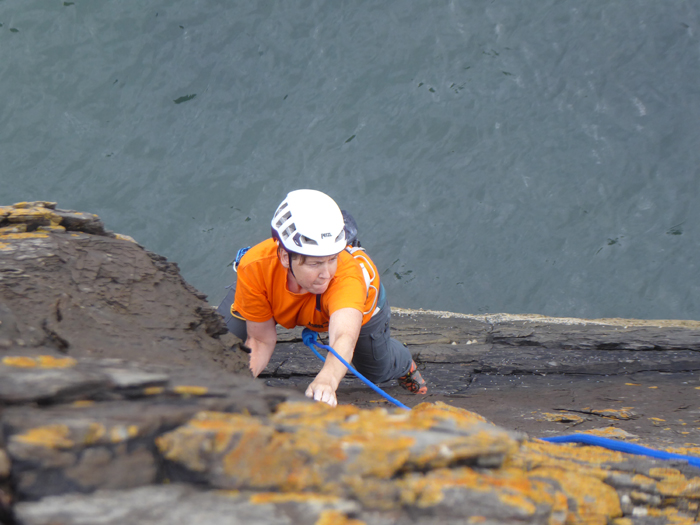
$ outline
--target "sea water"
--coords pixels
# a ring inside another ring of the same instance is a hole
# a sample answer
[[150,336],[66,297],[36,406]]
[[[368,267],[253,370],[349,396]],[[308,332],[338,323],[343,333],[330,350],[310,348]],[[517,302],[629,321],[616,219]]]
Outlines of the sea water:
[[700,177],[700,8],[698,2],[514,0],[453,1],[223,0],[0,0],[0,205],[26,200],[57,200],[59,207],[96,213],[113,229],[180,264],[184,277],[217,304],[235,277],[229,266],[238,248],[266,239],[274,207],[294,188],[316,188],[329,194],[356,218],[362,243],[379,268],[392,305],[473,313],[536,313],[556,316],[700,319],[700,246],[698,192]]

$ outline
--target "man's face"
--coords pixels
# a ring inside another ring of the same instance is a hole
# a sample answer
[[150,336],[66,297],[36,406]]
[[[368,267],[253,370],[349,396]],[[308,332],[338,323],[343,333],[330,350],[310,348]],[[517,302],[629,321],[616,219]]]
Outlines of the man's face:
[[283,264],[286,268],[291,262],[293,271],[293,276],[298,284],[303,290],[313,294],[321,294],[326,291],[331,280],[334,276],[337,270],[338,258],[338,254],[330,256],[322,257],[315,257],[307,256],[302,264],[299,258],[295,258],[283,257]]

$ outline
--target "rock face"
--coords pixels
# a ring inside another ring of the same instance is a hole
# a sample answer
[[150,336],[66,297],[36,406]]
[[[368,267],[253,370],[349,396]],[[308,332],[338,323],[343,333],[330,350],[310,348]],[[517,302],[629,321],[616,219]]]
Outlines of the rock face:
[[[38,202],[0,208],[0,523],[29,525],[226,523],[333,524],[455,524],[694,523],[700,501],[700,470],[682,461],[660,461],[597,448],[550,444],[498,426],[476,414],[441,402],[418,404],[412,411],[342,405],[334,409],[307,400],[296,390],[267,387],[247,374],[247,356],[238,350],[237,340],[225,332],[220,318],[180,276],[175,265],[121,236],[106,231],[95,215],[58,210],[53,203]],[[656,336],[600,327],[585,329],[585,343],[565,350],[580,353],[563,355],[549,324],[497,326],[477,320],[462,325],[432,315],[429,331],[409,314],[396,324],[398,337],[408,339],[420,366],[467,366],[473,375],[488,369],[505,372],[561,367],[580,370],[589,352],[615,352],[632,347],[657,354],[659,366],[670,367],[699,348],[686,340],[690,332],[663,331]],[[293,362],[277,356],[267,379],[304,378],[317,366],[300,354],[295,333],[280,333],[281,346],[300,355]],[[515,364],[507,347],[526,349]],[[609,353],[608,366],[615,365],[617,357]]]
[[217,370],[223,367],[232,371],[244,369],[240,359],[231,359],[228,350],[234,342],[214,309],[204,302],[205,298],[183,280],[175,264],[145,250],[128,238],[105,231],[99,217],[89,214],[58,210],[53,203],[20,203],[12,207],[0,207],[0,341],[0,347],[47,348],[76,357],[118,356],[125,358],[183,365],[197,359],[197,366]]

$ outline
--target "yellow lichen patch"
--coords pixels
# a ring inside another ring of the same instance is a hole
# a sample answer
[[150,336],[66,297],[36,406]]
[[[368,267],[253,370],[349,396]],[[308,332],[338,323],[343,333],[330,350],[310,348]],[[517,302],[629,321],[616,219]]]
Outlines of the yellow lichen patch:
[[[412,474],[396,482],[400,489],[399,496],[402,504],[422,508],[428,508],[442,503],[445,497],[444,490],[454,489],[480,493],[496,502],[513,509],[513,513],[522,519],[532,515],[540,504],[552,510],[552,523],[563,523],[567,508],[566,497],[542,481],[529,477],[525,472],[515,469],[503,469],[491,472],[486,471],[480,472],[465,467],[454,469],[437,469],[424,475]],[[370,492],[357,494],[365,503],[370,502],[378,487],[370,486]]]
[[24,356],[8,356],[3,358],[2,362],[5,366],[9,366],[21,368],[66,368],[75,366],[78,362],[74,359],[70,358],[58,358],[46,355],[42,355],[35,358]]
[[366,522],[359,520],[349,518],[345,513],[335,510],[325,510],[321,512],[319,517],[315,524],[316,525],[366,525]]
[[680,512],[674,508],[667,508],[663,509],[649,508],[647,511],[647,516],[665,518],[669,524],[678,525],[697,525],[698,521],[694,517]]
[[580,472],[555,468],[539,468],[530,472],[531,477],[556,480],[569,499],[575,500],[576,504],[574,508],[570,509],[567,518],[567,523],[598,523],[605,525],[612,519],[622,516],[619,497],[615,489],[595,477],[583,475]]
[[50,201],[24,201],[22,202],[15,203],[10,207],[10,211],[13,208],[29,208],[38,207],[52,209],[56,207],[57,203]]
[[34,368],[38,366],[36,360],[30,357],[20,356],[7,356],[2,359],[3,365],[8,366],[20,368]]
[[693,456],[700,458],[700,449],[697,445],[693,444],[686,443],[684,447],[674,447],[666,449],[668,452],[677,454]]
[[200,412],[185,425],[156,439],[156,445],[167,459],[180,463],[192,470],[200,472],[205,470],[208,462],[208,454],[223,452],[228,446],[233,436],[240,432],[251,432],[258,427],[262,427],[263,423],[252,418],[235,414],[228,414],[212,412]]
[[649,420],[657,422],[664,422],[667,420],[663,419],[654,417],[650,417]]
[[634,407],[624,407],[620,409],[607,409],[591,410],[591,413],[602,416],[608,419],[625,420],[635,419],[639,416],[631,410]]
[[208,394],[208,389],[206,387],[196,386],[182,385],[173,387],[173,392],[181,395],[190,396],[200,396]]
[[273,428],[260,426],[256,428],[250,428],[238,433],[236,445],[223,456],[224,472],[231,478],[248,486],[265,489],[275,487],[285,491],[299,491],[315,489],[332,490],[333,480],[326,475],[328,469],[337,465],[339,468],[346,457],[342,449],[342,443],[305,428],[296,429],[294,433],[276,432]]
[[567,412],[557,413],[551,413],[545,412],[541,414],[542,418],[537,420],[540,421],[558,422],[567,423],[581,423],[585,421],[583,417],[573,414]]
[[44,232],[29,232],[25,233],[7,234],[0,236],[3,241],[14,240],[39,239],[44,239],[49,237],[48,233]]
[[609,463],[623,463],[628,459],[625,454],[599,447],[591,446],[561,445],[535,440],[524,443],[517,452],[509,457],[508,464],[514,467],[529,470],[533,468],[547,466],[574,471],[603,480],[607,477],[608,471],[600,466]]
[[39,226],[36,231],[42,232],[55,233],[62,233],[66,231],[66,228],[62,226],[51,224],[53,225],[43,226]]
[[152,386],[154,387],[147,387],[143,389],[143,394],[146,395],[158,395],[164,392],[164,387]]
[[8,234],[25,233],[27,230],[27,224],[15,224],[11,226],[0,227],[0,236]]
[[341,500],[337,497],[314,493],[307,493],[289,492],[285,493],[267,492],[263,492],[252,495],[248,500],[254,504],[277,504],[290,502],[299,503],[314,503],[331,505],[336,504]]
[[40,222],[46,225],[50,224],[59,225],[63,218],[52,210],[41,206],[25,207],[19,207],[15,206],[15,207],[6,218],[9,222],[30,223]]
[[614,438],[619,439],[628,439],[632,438],[635,439],[638,437],[621,429],[613,427],[609,427],[602,429],[595,429],[587,430],[580,433],[594,435],[602,437]]
[[13,436],[10,440],[25,444],[55,449],[68,449],[74,447],[74,442],[69,438],[70,434],[69,428],[66,425],[56,424],[33,428],[22,434]]
[[685,476],[677,469],[660,467],[650,468],[648,473],[651,477],[659,479],[670,478],[683,477],[685,480]]
[[663,496],[680,497],[685,497],[693,499],[700,499],[700,478],[695,478],[687,479],[683,476],[679,477],[666,478],[656,484],[657,489]]
[[419,404],[412,409],[411,414],[418,417],[429,414],[437,417],[444,418],[450,415],[457,415],[463,423],[468,423],[479,422],[493,424],[482,416],[476,413],[472,412],[440,402],[430,403],[425,402]]
[[69,357],[63,358],[58,358],[48,355],[41,355],[36,358],[39,368],[69,368],[75,366],[78,362],[74,359]]
[[[403,412],[391,413],[383,409],[361,411],[355,407],[329,407],[322,404],[302,403],[285,403],[267,423],[247,415],[201,412],[184,426],[157,439],[157,445],[167,459],[178,462],[195,471],[203,471],[213,460],[219,464],[226,479],[223,486],[230,488],[246,487],[292,491],[315,490],[332,493],[349,480],[390,479],[404,468],[421,469],[442,467],[464,459],[472,459],[486,456],[492,461],[516,449],[518,444],[505,432],[485,425],[480,418],[475,418],[465,411],[432,409],[421,410],[414,415]],[[438,426],[442,429],[474,426],[472,432],[432,434],[418,446],[416,439],[417,433]]]

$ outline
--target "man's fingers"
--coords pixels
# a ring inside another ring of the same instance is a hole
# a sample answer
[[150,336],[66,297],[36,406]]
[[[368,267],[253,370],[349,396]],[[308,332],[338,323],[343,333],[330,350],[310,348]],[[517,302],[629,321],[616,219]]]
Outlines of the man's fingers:
[[337,406],[337,399],[335,394],[330,387],[325,385],[319,386],[310,385],[305,392],[306,397],[312,398],[316,401],[324,402],[332,406]]

